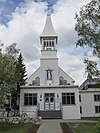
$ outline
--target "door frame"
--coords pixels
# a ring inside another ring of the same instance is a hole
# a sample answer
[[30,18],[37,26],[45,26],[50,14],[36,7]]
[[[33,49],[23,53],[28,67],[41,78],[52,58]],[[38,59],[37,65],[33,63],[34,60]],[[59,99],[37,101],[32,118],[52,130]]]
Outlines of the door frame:
[[[48,111],[49,110],[55,110],[55,93],[45,93],[44,94],[44,110]],[[49,108],[47,110],[46,108],[46,104],[45,99],[48,98],[49,102],[48,100],[48,104]],[[53,101],[54,99],[53,104],[53,109],[51,109],[51,107],[52,103],[51,105],[52,101],[51,103],[50,101],[52,97],[53,97]],[[48,96],[45,96],[47,94]],[[54,95],[52,96],[49,95]]]

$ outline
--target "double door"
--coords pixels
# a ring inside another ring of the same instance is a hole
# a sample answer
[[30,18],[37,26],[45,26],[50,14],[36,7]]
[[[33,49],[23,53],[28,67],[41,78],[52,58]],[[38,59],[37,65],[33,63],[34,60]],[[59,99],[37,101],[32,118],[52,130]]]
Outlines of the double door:
[[44,109],[47,110],[54,110],[55,108],[55,94],[53,93],[45,93],[44,96]]

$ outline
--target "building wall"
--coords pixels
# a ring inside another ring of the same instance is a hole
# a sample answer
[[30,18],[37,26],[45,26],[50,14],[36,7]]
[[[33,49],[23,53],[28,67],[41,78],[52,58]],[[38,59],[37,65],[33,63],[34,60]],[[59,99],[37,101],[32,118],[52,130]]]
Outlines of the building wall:
[[67,80],[67,84],[71,85],[75,85],[74,84],[75,81],[68,75],[59,67],[58,68],[58,75],[59,77],[63,77],[65,81],[66,80]]
[[78,89],[72,90],[74,89],[71,89],[67,91],[70,92],[75,92],[75,105],[70,106],[72,105],[70,105],[62,106],[63,112],[63,119],[80,119],[81,118],[80,115],[80,106],[79,99],[78,95],[79,97],[79,93]]
[[45,59],[43,58],[47,59],[52,58],[50,59],[54,58],[57,58],[57,50],[41,50],[41,59]]
[[[22,89],[20,90],[20,115],[22,115],[23,113],[26,113],[29,117],[32,117],[32,116],[37,116],[37,106],[24,106],[24,93],[33,93],[33,91],[32,90],[25,90],[25,89]],[[34,92],[35,93],[35,92]]]
[[100,106],[100,101],[96,102],[98,101],[94,101],[94,94],[99,94],[100,96],[100,90],[99,92],[93,91],[87,91],[83,90],[85,91],[80,91],[81,99],[80,105],[82,108],[82,112],[81,116],[84,117],[99,117],[100,115],[100,113],[95,113],[95,106]]
[[[39,110],[44,110],[44,93],[55,93],[55,110],[60,110],[62,102],[62,93],[70,92],[74,93],[73,92],[75,93],[75,105],[69,105],[63,106],[62,104],[62,111],[63,119],[80,119],[79,105],[79,101],[78,97],[79,93],[78,92],[78,88],[76,87],[77,88],[73,87],[75,88],[48,88],[42,89],[44,88],[36,89],[32,89],[34,88],[28,89],[21,89],[20,98],[21,96],[20,101],[20,113],[23,114],[21,113],[25,112],[30,116],[35,116],[37,115],[37,111],[38,107],[41,109]],[[28,106],[24,106],[24,93],[37,93],[37,101],[39,106]],[[42,95],[42,98],[40,98],[40,95]],[[59,95],[59,97],[56,96]]]
[[40,82],[41,86],[43,86],[47,85],[46,74],[46,70],[51,69],[52,71],[52,78],[51,85],[59,85],[58,74],[58,59],[57,58],[53,59],[55,58],[51,59],[41,59],[41,78],[40,76],[41,81]]
[[40,67],[26,80],[26,82],[25,86],[30,86],[28,85],[32,84],[32,81],[36,79],[36,77],[40,77]]
[[52,70],[53,77],[53,81],[52,79],[51,85],[59,85],[59,77],[63,77],[65,81],[66,79],[67,83],[67,84],[72,85],[74,85],[74,80],[68,75],[59,67],[57,66],[58,64],[58,60],[56,59],[50,59],[49,61],[45,60],[42,60],[41,58],[41,65],[42,67],[37,69],[27,80],[26,86],[31,85],[32,85],[32,81],[36,79],[36,77],[39,77],[40,79],[40,85],[43,86],[48,85],[46,79],[46,70],[48,69],[52,69],[53,71]]

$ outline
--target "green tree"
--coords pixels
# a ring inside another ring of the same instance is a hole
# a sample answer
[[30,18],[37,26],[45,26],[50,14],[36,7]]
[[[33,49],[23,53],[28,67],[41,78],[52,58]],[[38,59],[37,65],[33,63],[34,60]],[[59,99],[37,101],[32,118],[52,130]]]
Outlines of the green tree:
[[[25,79],[26,73],[25,75],[26,70],[25,69],[25,65],[23,63],[22,55],[20,54],[18,58],[19,51],[20,50],[16,48],[16,46],[18,44],[14,43],[12,44],[6,48],[6,52],[4,53],[3,54],[1,49],[0,54],[0,104],[3,103],[4,99],[3,99],[5,94],[9,93],[12,94],[12,98],[16,105],[17,101],[15,100],[16,98],[17,100],[16,96],[18,96],[20,92],[20,85],[24,85],[25,83],[26,77]],[[15,99],[14,99],[13,99],[14,97],[15,96]]]
[[[99,60],[100,62],[100,1],[98,0],[92,0],[91,2],[86,5],[83,6],[80,10],[79,15],[77,14],[76,13],[75,18],[77,22],[75,26],[75,30],[77,31],[78,36],[78,40],[76,44],[76,46],[78,46],[83,47],[87,45],[87,47],[88,45],[91,49],[94,57],[95,55]],[[98,77],[100,76],[100,69],[98,67],[98,62],[95,62],[91,60],[91,62],[89,59],[85,59],[84,62],[87,66],[86,69],[87,67],[88,76],[89,78]]]
[[23,62],[23,58],[21,53],[20,53],[16,63],[16,80],[17,84],[21,85],[25,85],[25,82],[27,78],[25,77],[27,76],[26,72],[26,68],[24,63]]
[[15,59],[12,57],[8,55],[1,54],[0,59],[0,103],[4,102],[3,101],[3,97],[5,93],[10,93],[13,88],[14,88],[15,84],[15,67],[16,69],[15,64]]
[[15,58],[16,60],[16,58],[19,53],[20,49],[18,49],[16,48],[17,44],[18,43],[12,43],[10,46],[6,47],[6,54],[11,56]]
[[20,53],[18,58],[16,62],[15,77],[16,75],[16,87],[13,89],[12,94],[12,100],[13,106],[15,110],[19,108],[20,93],[20,85],[25,85],[25,82],[27,78],[25,77],[27,76],[26,73],[26,68],[23,62],[23,58],[21,53]]

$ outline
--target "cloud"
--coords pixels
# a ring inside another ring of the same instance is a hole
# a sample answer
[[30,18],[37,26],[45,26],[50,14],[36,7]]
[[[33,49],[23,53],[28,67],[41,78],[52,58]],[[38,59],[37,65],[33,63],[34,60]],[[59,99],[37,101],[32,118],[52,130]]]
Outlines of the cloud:
[[[24,56],[26,57],[26,60],[31,59],[32,56],[34,61],[34,57],[37,58],[35,57],[39,54],[39,50],[38,50],[40,46],[39,43],[39,35],[42,29],[42,25],[44,20],[42,19],[41,20],[41,21],[37,21],[41,18],[44,18],[44,8],[46,8],[45,4],[42,3],[38,4],[34,2],[29,2],[29,0],[27,4],[27,2],[22,4],[18,7],[16,9],[14,13],[12,13],[12,19],[8,22],[7,27],[3,25],[0,26],[1,31],[0,36],[2,39],[1,41],[5,43],[6,45],[10,44],[14,42],[17,42],[18,46],[22,51],[24,54],[25,52]],[[30,57],[28,58],[27,59],[29,53]],[[42,21],[42,23],[40,22]]]
[[[15,42],[17,43],[17,47],[21,49],[21,51],[23,54],[25,64],[26,64],[28,76],[34,72],[39,66],[40,53],[41,47],[39,37],[44,27],[46,17],[47,3],[45,2],[35,2],[31,0],[24,0],[26,1],[19,3],[21,4],[17,6],[15,10],[11,15],[11,19],[10,20],[7,24],[7,26],[0,24],[0,40],[7,46]],[[83,82],[84,76],[83,78],[84,72],[84,65],[82,59],[82,54],[75,51],[75,41],[77,40],[77,36],[74,30],[75,22],[74,18],[75,14],[75,12],[78,12],[81,6],[88,2],[90,0],[72,0],[58,0],[56,4],[53,5],[53,7],[54,11],[52,15],[52,19],[55,30],[59,37],[58,51],[59,61],[59,66],[61,66],[68,74],[72,76],[75,81],[79,84]]]
[[[58,58],[59,56],[59,65],[62,69],[63,67],[63,70],[73,78],[76,82],[76,84],[79,84],[83,82],[86,77],[84,69],[85,69],[85,65],[83,63],[83,54],[81,53],[80,52],[77,56],[77,52],[76,54],[75,49],[73,51],[73,48],[69,48],[65,53],[65,51],[59,51]],[[70,50],[70,53],[73,52],[73,54],[69,54],[69,51],[68,50]]]

